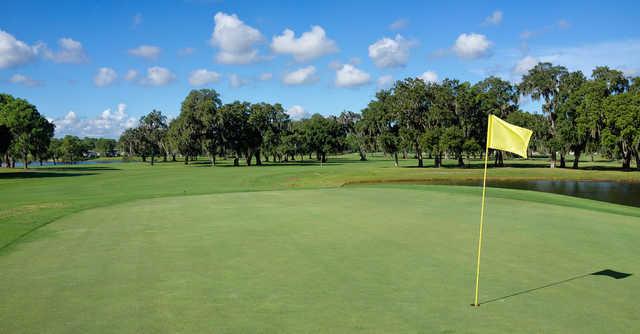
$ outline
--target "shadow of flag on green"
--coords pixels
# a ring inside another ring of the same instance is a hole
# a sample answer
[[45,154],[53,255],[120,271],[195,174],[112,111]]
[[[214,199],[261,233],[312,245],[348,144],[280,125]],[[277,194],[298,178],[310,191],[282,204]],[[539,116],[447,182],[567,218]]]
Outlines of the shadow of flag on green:
[[633,274],[621,272],[609,269],[605,269],[597,272],[591,273],[591,275],[598,276],[605,276],[616,279],[623,279],[628,277],[632,275]]

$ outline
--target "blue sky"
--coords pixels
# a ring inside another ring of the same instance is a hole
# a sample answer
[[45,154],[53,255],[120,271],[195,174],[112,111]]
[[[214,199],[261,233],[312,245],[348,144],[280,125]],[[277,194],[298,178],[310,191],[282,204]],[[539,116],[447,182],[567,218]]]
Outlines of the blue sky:
[[[5,1],[0,16],[0,91],[28,99],[57,124],[57,136],[67,134],[115,137],[143,114],[157,108],[171,117],[178,115],[181,101],[192,88],[212,88],[220,92],[225,103],[237,100],[279,102],[295,117],[311,113],[336,114],[344,110],[360,111],[381,87],[387,87],[393,80],[421,76],[428,80],[439,80],[449,77],[475,82],[493,74],[517,83],[522,73],[538,61],[549,61],[589,74],[594,65],[609,65],[631,75],[640,75],[640,5],[632,1],[604,2],[536,1],[534,5],[515,1],[496,2],[356,1],[218,1],[196,0],[174,1],[60,1]],[[522,108],[535,111],[538,105],[522,101]]]

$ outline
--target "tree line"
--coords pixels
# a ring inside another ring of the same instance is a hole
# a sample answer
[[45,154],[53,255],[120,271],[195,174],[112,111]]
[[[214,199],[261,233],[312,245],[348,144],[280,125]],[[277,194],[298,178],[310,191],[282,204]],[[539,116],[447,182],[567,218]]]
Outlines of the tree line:
[[[465,166],[465,158],[483,157],[486,138],[486,120],[490,113],[517,125],[534,130],[530,151],[549,157],[551,167],[566,167],[566,156],[573,155],[572,168],[578,168],[580,158],[586,154],[600,154],[612,159],[620,159],[624,169],[631,168],[632,159],[640,170],[640,78],[626,77],[621,71],[597,66],[588,77],[580,71],[571,72],[564,67],[541,62],[527,72],[517,84],[492,76],[474,84],[453,79],[445,79],[438,83],[409,78],[398,81],[389,89],[380,90],[360,113],[345,111],[337,116],[324,116],[317,114],[303,120],[292,120],[280,104],[236,102],[223,104],[220,95],[213,89],[192,90],[182,103],[178,117],[170,121],[161,111],[155,110],[140,118],[139,125],[124,132],[116,143],[121,155],[138,156],[154,165],[158,156],[166,161],[181,156],[186,163],[205,155],[214,166],[218,157],[233,159],[234,165],[239,165],[242,158],[247,165],[261,165],[263,161],[285,161],[308,158],[325,162],[330,153],[357,152],[362,160],[366,160],[369,152],[384,152],[392,157],[397,166],[399,156],[416,158],[418,166],[424,166],[424,159],[433,159],[436,168],[446,159],[455,159],[460,167]],[[115,151],[116,142],[102,139],[82,139],[72,136],[52,140],[54,127],[27,101],[2,94],[0,98],[0,151],[8,165],[17,160],[53,160],[74,161],[90,150]],[[521,111],[519,102],[523,96],[541,104],[542,113],[537,114]],[[491,152],[495,165],[502,166],[505,152]]]

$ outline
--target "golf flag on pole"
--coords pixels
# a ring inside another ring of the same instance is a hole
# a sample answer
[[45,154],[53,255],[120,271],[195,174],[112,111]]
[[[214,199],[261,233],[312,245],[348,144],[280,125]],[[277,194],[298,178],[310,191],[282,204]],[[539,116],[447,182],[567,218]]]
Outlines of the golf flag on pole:
[[479,235],[477,255],[477,263],[475,287],[475,298],[473,306],[479,306],[478,296],[479,286],[480,264],[484,215],[486,187],[487,168],[489,148],[508,151],[526,158],[528,145],[533,132],[531,130],[513,125],[493,115],[489,115],[487,131],[487,139],[485,151],[484,171],[482,195]]
[[525,158],[527,157],[527,148],[532,134],[531,130],[513,125],[491,114],[488,121],[487,144],[489,148],[507,151],[521,156]]

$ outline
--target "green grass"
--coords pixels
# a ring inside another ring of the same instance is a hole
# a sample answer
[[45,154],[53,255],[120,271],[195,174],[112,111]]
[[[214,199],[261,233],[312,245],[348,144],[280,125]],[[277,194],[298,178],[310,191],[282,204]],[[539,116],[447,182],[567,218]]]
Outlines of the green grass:
[[[395,168],[381,157],[362,163],[345,156],[321,168],[316,164],[290,164],[248,168],[190,166],[170,162],[152,167],[140,163],[43,168],[25,173],[3,170],[0,175],[0,333],[175,332],[380,332],[635,332],[639,331],[640,263],[637,244],[640,239],[640,209],[556,195],[504,189],[489,189],[480,300],[488,303],[476,309],[469,306],[472,301],[480,189],[471,187],[404,185],[364,185],[340,187],[346,183],[379,180],[477,179],[483,175],[477,161],[472,168]],[[545,162],[518,161],[510,168],[489,170],[492,179],[584,179],[640,181],[639,172],[620,172],[602,163],[582,170],[553,170],[535,167]],[[621,280],[589,275],[562,283],[555,283],[607,268],[634,274]]]

